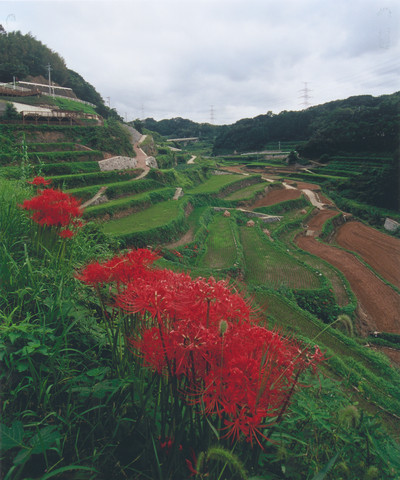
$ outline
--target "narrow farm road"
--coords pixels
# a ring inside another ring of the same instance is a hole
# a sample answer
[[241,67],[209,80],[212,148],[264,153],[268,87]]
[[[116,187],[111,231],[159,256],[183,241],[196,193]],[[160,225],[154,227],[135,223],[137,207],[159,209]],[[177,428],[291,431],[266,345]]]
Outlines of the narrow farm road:
[[145,153],[140,147],[140,143],[143,141],[145,136],[142,136],[137,142],[133,143],[133,147],[136,153],[137,167],[143,169],[143,172],[137,177],[134,179],[136,180],[140,179],[146,176],[150,170],[150,168],[147,164],[146,161],[148,157]]

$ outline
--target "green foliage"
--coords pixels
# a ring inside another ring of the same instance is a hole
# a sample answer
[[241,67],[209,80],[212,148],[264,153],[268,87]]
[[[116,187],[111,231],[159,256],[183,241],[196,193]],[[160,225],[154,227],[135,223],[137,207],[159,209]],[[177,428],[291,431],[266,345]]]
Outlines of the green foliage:
[[301,197],[297,199],[289,200],[277,203],[273,205],[264,207],[258,207],[254,209],[254,211],[267,214],[273,215],[282,214],[291,210],[298,209],[302,209],[310,206],[309,200],[302,194]]
[[294,290],[294,293],[296,301],[301,308],[308,311],[319,318],[325,323],[331,323],[336,320],[339,310],[334,297],[332,289],[326,288],[315,290]]
[[89,173],[81,173],[66,175],[55,176],[51,177],[52,185],[58,187],[62,187],[66,189],[77,188],[81,186],[97,185],[102,184],[122,182],[126,182],[130,179],[134,179],[141,173],[141,169],[133,169],[131,170],[127,170],[119,171],[115,170]]
[[55,97],[54,100],[55,104],[62,110],[72,111],[76,111],[91,114],[97,114],[97,113],[93,107],[84,103],[74,101],[73,99],[61,98],[59,98]]
[[68,76],[64,60],[59,55],[37,40],[29,33],[25,35],[18,31],[0,35],[0,81],[5,82],[9,82],[13,80],[13,75],[21,79],[28,75],[37,76],[46,74],[45,65],[51,63],[52,67],[52,76],[54,81],[63,84]]
[[117,155],[123,155],[134,156],[134,153],[129,134],[119,121],[109,120],[102,126],[70,126],[48,125],[36,125],[32,124],[20,125],[5,125],[0,124],[0,135],[4,135],[8,138],[17,141],[20,136],[25,133],[26,137],[31,141],[35,139],[38,135],[49,132],[57,132],[66,141],[85,145],[95,150],[111,153]]
[[200,137],[200,139],[213,139],[221,127],[220,127],[205,123],[199,124],[187,119],[183,119],[178,117],[178,118],[156,121],[152,118],[148,118],[143,121],[144,128],[158,133],[166,137],[174,138]]
[[396,220],[396,221],[400,221],[400,214],[397,212],[376,207],[367,204],[363,204],[356,201],[345,198],[333,192],[329,192],[332,199],[340,209],[351,213],[355,216],[373,225],[381,226],[384,222],[384,218],[388,216]]
[[243,188],[226,196],[225,199],[229,201],[245,201],[251,203],[256,200],[258,196],[263,194],[267,186],[267,184],[263,182],[257,183]]
[[121,212],[127,212],[131,214],[148,208],[152,205],[171,199],[175,193],[175,189],[171,188],[162,188],[157,190],[149,191],[110,201],[106,203],[86,208],[84,214],[84,218],[89,218],[93,219],[101,217],[112,217]]
[[6,105],[5,111],[4,111],[3,115],[3,119],[8,120],[17,120],[21,118],[21,116],[16,109],[12,103],[8,102]]
[[[400,447],[390,440],[373,417],[360,411],[357,405],[353,403],[341,393],[338,383],[327,377],[320,376],[319,379],[307,377],[308,390],[297,393],[293,399],[291,411],[275,431],[273,437],[277,443],[276,447],[268,449],[260,458],[260,462],[264,467],[264,472],[283,472],[285,476],[276,478],[289,478],[293,480],[301,480],[319,472],[312,479],[326,478],[330,479],[343,478],[354,480],[365,478],[368,472],[379,472],[379,478],[386,479],[395,478],[399,463],[393,455]],[[384,452],[392,451],[390,459]],[[374,469],[369,468],[374,464]]]

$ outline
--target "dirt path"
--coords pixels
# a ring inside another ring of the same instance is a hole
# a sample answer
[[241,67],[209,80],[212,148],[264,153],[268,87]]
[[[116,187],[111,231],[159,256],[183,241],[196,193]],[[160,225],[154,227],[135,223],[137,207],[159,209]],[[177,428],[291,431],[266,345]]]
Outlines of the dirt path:
[[192,226],[182,237],[174,242],[165,245],[165,248],[172,249],[184,245],[193,241],[194,239],[194,229]]
[[137,167],[143,169],[143,170],[142,174],[134,179],[136,180],[140,179],[146,176],[150,170],[150,168],[146,163],[146,161],[148,157],[145,153],[140,147],[140,143],[143,139],[143,136],[139,141],[139,142],[132,144],[136,154],[137,166]]
[[309,236],[302,236],[297,238],[296,242],[299,247],[327,261],[341,271],[350,283],[351,287],[359,302],[358,317],[361,323],[360,328],[362,334],[367,334],[368,332],[376,330],[400,334],[400,296],[390,287],[383,282],[370,270],[366,267],[352,254],[332,246],[324,244]]
[[335,237],[337,244],[347,249],[357,253],[377,272],[388,281],[400,289],[400,239],[389,236],[359,222],[352,221],[345,224],[340,227]]

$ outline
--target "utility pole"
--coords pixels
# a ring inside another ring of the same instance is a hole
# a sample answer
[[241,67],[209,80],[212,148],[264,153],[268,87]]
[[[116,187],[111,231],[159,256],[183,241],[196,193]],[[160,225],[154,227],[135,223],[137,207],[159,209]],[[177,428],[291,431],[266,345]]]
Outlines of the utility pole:
[[305,108],[304,109],[308,108],[310,105],[309,99],[311,98],[309,94],[310,91],[308,87],[308,82],[303,82],[304,84],[304,88],[299,92],[302,92],[302,94],[301,98],[303,98],[303,101],[301,105]]
[[106,98],[108,101],[108,107],[111,108],[110,105],[110,97],[106,97]]
[[50,63],[48,63],[45,68],[48,70],[48,77],[49,91],[49,95],[52,95],[51,90],[51,72],[52,68]]

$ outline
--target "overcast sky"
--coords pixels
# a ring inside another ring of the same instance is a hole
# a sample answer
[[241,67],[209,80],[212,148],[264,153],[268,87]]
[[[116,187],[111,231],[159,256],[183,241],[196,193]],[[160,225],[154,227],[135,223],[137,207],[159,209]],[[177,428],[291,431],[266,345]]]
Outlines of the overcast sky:
[[400,90],[400,0],[162,0],[100,1],[96,0],[0,1],[0,22],[7,31],[18,30],[31,34],[63,57],[68,67],[82,75],[120,115],[129,121],[138,118],[152,117],[156,119],[183,117],[199,122],[226,124],[271,111],[296,110],[353,95],[367,94],[378,95],[393,93]]

